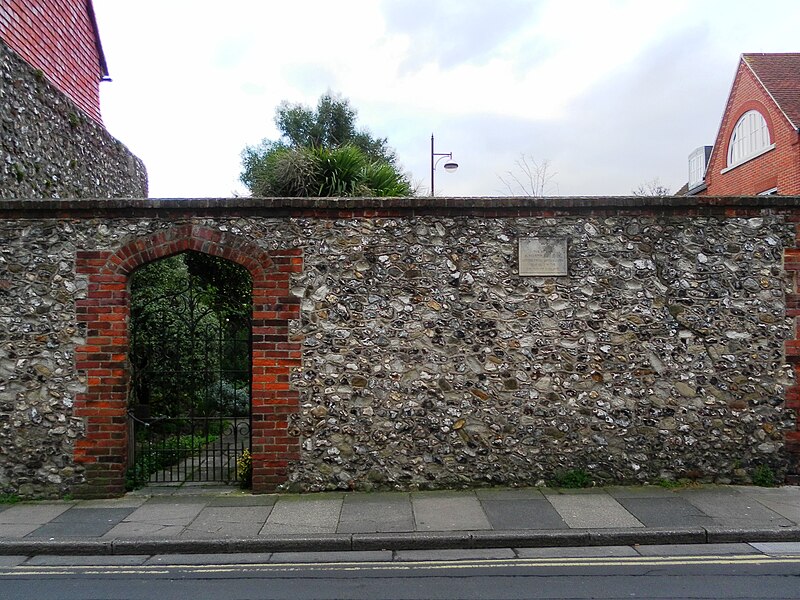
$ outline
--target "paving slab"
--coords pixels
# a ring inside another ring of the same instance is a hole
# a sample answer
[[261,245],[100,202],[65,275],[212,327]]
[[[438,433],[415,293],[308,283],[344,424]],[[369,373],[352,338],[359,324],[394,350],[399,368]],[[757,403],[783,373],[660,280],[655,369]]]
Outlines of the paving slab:
[[636,556],[640,555],[632,546],[586,546],[582,547],[542,548],[514,548],[520,558],[594,558]]
[[759,503],[752,495],[743,494],[732,488],[712,488],[708,489],[685,490],[680,496],[689,502],[713,519],[715,525],[745,528],[752,527],[790,527],[795,523]]
[[642,527],[644,525],[632,515],[616,500],[606,493],[558,493],[556,494],[547,494],[547,499],[561,516],[570,528],[619,528]]
[[636,547],[637,552],[643,556],[720,556],[737,555],[758,554],[759,552],[752,545],[745,543],[735,543],[723,544],[711,543],[709,544],[672,544],[650,545],[641,545]]
[[601,489],[616,499],[625,498],[668,498],[676,496],[676,492],[670,489],[665,488],[658,486],[651,485],[647,486],[608,486]]
[[59,515],[49,522],[31,532],[27,537],[32,538],[96,537],[101,537],[131,514],[136,509],[132,508],[93,508],[73,507]]
[[762,505],[773,511],[796,524],[800,524],[800,487],[794,486],[789,486],[782,488],[745,487],[739,488],[740,493],[754,499]]
[[196,500],[193,502],[155,502],[151,500],[144,504],[129,515],[124,522],[154,523],[153,524],[174,526],[172,525],[186,526],[194,520],[201,511],[205,508],[206,504]]
[[141,505],[142,507],[153,506],[170,506],[179,507],[185,505],[195,505],[206,506],[218,496],[200,495],[172,496],[152,496],[148,497],[145,503]]
[[0,556],[0,567],[12,567],[17,566],[22,564],[30,558],[25,555],[8,555],[6,556]]
[[16,504],[4,511],[0,512],[0,524],[31,524],[42,525],[50,521],[71,508],[75,504],[71,502],[61,502],[57,503],[24,503]]
[[232,494],[230,495],[214,497],[208,501],[207,506],[212,507],[223,507],[228,506],[232,507],[267,506],[273,506],[280,496],[274,494],[263,494],[259,495],[253,494]]
[[151,538],[155,539],[176,538],[184,532],[185,528],[183,525],[163,525],[158,523],[140,522],[122,522],[115,526],[104,535],[102,539],[143,539]]
[[344,499],[337,529],[337,533],[372,533],[413,531],[415,524],[411,501],[409,494],[391,493],[378,493],[376,494],[348,494]]
[[480,500],[483,509],[493,529],[498,530],[533,529],[554,529],[567,528],[567,524],[544,496],[539,499],[532,498],[528,499],[499,499],[488,496],[482,496]]
[[266,506],[216,506],[204,508],[186,528],[180,536],[186,538],[208,538],[227,537],[244,538],[257,536],[267,519],[272,509],[271,505]]
[[629,496],[616,498],[620,504],[643,524],[648,527],[687,526],[697,525],[701,526],[714,524],[714,519],[704,513],[696,506],[684,499],[673,495],[672,497],[635,497]]
[[23,538],[43,525],[36,523],[19,523],[17,524],[0,524],[0,539],[14,539]]
[[395,560],[404,562],[440,560],[447,561],[470,560],[494,560],[513,559],[517,556],[511,548],[491,548],[489,549],[452,549],[430,550],[399,550],[394,553]]
[[542,500],[546,497],[539,489],[533,488],[483,488],[475,490],[475,494],[479,500]]
[[412,493],[411,497],[417,531],[457,531],[490,530],[492,526],[482,508],[475,494],[432,493]]
[[133,496],[128,494],[122,497],[107,499],[102,499],[82,500],[75,506],[81,508],[129,508],[134,509],[140,507],[149,499],[144,496]]
[[287,499],[280,498],[274,505],[270,514],[261,530],[259,535],[264,535],[272,533],[304,534],[313,533],[335,533],[343,503],[343,497],[332,497],[320,499],[291,497]]
[[770,555],[800,555],[800,542],[763,542],[761,543],[751,543],[750,545],[760,552]]
[[161,483],[147,486],[134,491],[129,494],[134,495],[142,495],[152,497],[195,497],[205,496],[210,497],[224,495],[241,493],[240,488],[225,484],[214,484],[207,482],[176,482],[174,483]]

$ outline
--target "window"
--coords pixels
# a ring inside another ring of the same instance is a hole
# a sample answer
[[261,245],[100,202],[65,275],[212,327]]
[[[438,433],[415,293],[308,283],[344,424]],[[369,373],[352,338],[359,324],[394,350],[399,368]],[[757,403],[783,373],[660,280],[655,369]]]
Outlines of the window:
[[742,115],[735,127],[729,144],[727,164],[729,168],[737,165],[763,153],[772,148],[770,141],[769,132],[766,121],[761,113],[755,110],[751,110]]
[[707,163],[711,150],[712,146],[701,146],[692,152],[689,156],[689,175],[688,188],[691,190],[701,185],[704,181]]

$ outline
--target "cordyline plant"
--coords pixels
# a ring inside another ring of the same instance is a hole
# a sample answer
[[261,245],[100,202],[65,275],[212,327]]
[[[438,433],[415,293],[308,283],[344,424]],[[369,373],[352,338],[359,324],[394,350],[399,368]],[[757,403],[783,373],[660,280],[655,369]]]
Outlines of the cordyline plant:
[[277,141],[264,140],[258,146],[246,148],[242,154],[243,169],[240,178],[254,196],[301,197],[386,196],[408,196],[414,194],[410,181],[397,165],[395,155],[384,138],[373,138],[367,131],[355,129],[356,113],[345,99],[326,94],[320,100],[316,110],[283,102],[277,109],[275,121],[283,136]]

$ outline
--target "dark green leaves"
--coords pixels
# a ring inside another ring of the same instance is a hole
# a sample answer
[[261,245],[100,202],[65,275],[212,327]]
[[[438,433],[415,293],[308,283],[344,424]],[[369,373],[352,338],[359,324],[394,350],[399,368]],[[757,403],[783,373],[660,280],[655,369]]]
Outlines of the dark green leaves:
[[413,193],[409,179],[397,167],[394,151],[389,147],[386,138],[374,138],[367,131],[356,129],[356,113],[347,100],[326,93],[321,97],[315,110],[296,104],[282,103],[276,111],[275,121],[282,135],[279,141],[264,140],[259,146],[245,148],[242,156],[243,170],[240,178],[255,196],[294,197],[389,196],[407,196]]

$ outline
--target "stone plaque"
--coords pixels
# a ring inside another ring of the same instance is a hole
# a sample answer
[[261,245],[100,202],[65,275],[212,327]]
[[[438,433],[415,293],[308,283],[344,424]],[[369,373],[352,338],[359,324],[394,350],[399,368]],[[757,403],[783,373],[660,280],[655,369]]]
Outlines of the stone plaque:
[[567,238],[521,238],[519,242],[519,276],[568,276],[567,250]]

